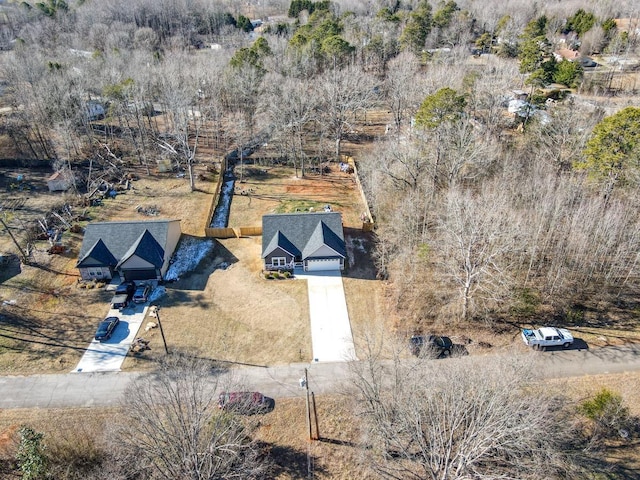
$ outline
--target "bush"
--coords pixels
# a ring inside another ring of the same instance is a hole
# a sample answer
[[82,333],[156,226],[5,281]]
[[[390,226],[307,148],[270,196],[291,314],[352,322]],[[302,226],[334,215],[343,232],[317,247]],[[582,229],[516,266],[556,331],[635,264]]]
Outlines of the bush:
[[284,273],[282,274],[284,278],[289,279],[287,278],[291,278],[292,275],[291,272],[287,271],[284,271],[286,272],[282,272]]
[[45,448],[43,442],[43,434],[35,431],[27,426],[24,426],[19,429],[20,439],[17,455],[17,459],[19,467],[22,473],[22,479],[27,480],[36,480],[44,477],[46,472],[46,463]]
[[581,413],[593,422],[592,441],[596,441],[601,438],[614,438],[620,436],[624,437],[628,435],[631,422],[628,406],[624,406],[622,396],[605,388],[603,388],[592,398],[581,403],[578,408]]

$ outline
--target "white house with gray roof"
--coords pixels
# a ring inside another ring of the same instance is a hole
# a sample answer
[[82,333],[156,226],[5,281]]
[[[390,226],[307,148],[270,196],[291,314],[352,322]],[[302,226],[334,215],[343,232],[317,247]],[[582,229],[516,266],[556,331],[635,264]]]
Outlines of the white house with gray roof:
[[124,280],[161,280],[168,269],[170,259],[181,236],[180,220],[153,220],[149,221],[99,222],[91,223],[86,227],[77,265],[82,279],[86,280],[97,279],[111,279],[116,273]]
[[262,256],[266,270],[290,269],[301,267],[308,271],[344,270],[346,250],[341,214],[336,212],[322,213],[311,213],[273,214],[262,216]]

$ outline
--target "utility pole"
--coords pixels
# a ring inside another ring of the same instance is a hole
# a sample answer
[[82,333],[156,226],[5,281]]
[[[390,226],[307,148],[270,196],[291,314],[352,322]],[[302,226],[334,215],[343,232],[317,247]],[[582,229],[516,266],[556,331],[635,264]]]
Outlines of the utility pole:
[[316,433],[315,440],[320,440],[319,426],[317,414],[316,404],[314,392],[312,391],[311,393],[313,410],[313,414],[315,425],[315,431]]
[[157,319],[161,334],[164,345],[165,353],[169,354],[165,337],[160,317],[159,313],[160,307],[155,306],[155,314]]
[[306,367],[304,370],[304,384],[306,392],[306,415],[308,435],[309,440],[313,440],[312,431],[311,416],[310,401],[308,381],[308,371]]

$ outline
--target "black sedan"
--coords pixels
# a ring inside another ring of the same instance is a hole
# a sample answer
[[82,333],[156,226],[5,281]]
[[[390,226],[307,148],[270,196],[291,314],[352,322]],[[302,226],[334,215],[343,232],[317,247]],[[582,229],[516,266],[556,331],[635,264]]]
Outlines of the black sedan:
[[100,341],[108,340],[112,335],[114,331],[119,323],[119,318],[114,316],[115,317],[107,317],[105,320],[101,321],[96,332],[95,336],[95,340]]

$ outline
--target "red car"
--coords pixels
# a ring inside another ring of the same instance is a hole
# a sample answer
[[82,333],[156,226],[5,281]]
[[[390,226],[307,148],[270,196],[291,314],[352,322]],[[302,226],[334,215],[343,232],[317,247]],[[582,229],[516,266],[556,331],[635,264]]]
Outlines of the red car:
[[230,410],[237,413],[243,414],[266,413],[274,409],[275,401],[271,398],[265,396],[259,392],[220,392],[218,406],[221,409]]

